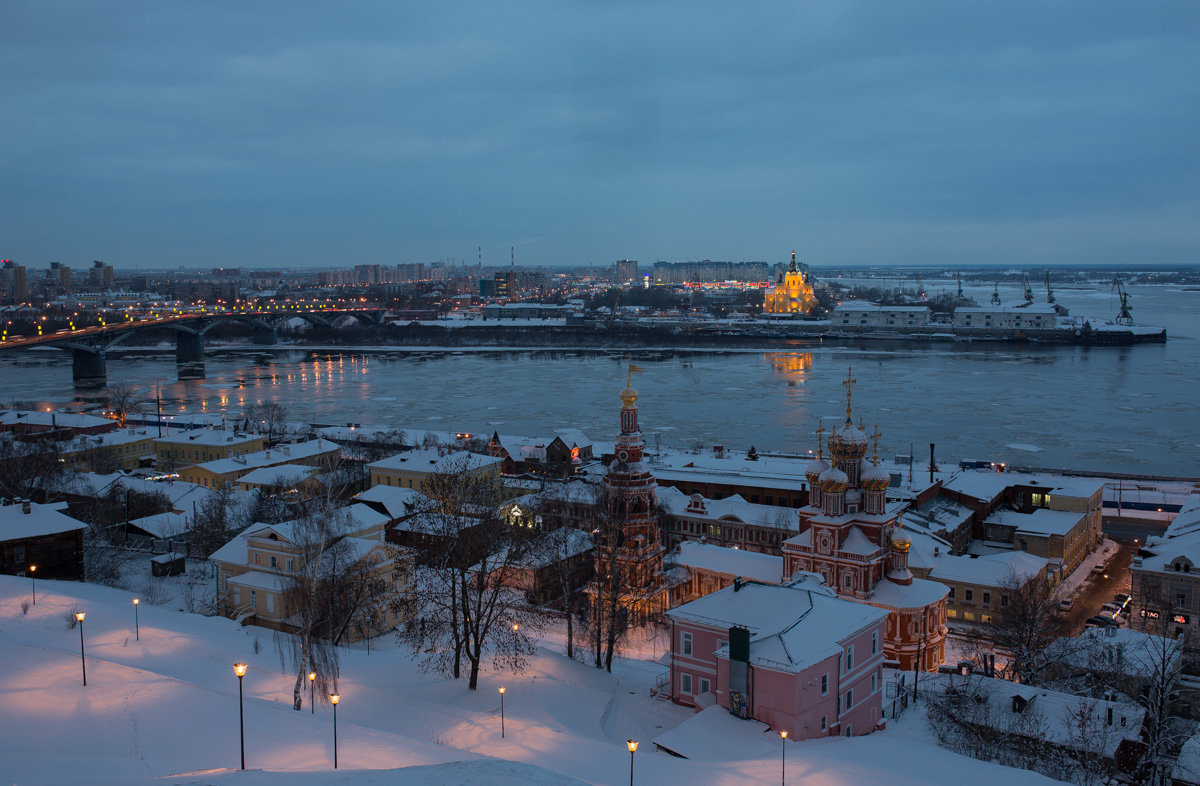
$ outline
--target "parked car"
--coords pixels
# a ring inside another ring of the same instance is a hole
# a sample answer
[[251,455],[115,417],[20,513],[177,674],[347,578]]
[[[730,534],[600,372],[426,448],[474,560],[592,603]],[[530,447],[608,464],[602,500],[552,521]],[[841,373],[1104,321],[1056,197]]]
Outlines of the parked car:
[[1091,569],[1091,575],[1095,576],[1104,574],[1106,568],[1102,565],[1097,565]]
[[1114,616],[1121,610],[1122,606],[1117,603],[1110,602],[1104,604],[1102,607],[1102,611],[1110,615]]
[[1118,625],[1112,617],[1100,615],[1089,618],[1085,624],[1085,626],[1090,625],[1100,627],[1114,627]]
[[1073,606],[1073,600],[1068,598],[1060,601],[1058,605],[1059,609],[1063,611],[1069,611]]
[[1117,593],[1114,597],[1115,602],[1124,605],[1128,603],[1130,599],[1130,595],[1126,593]]

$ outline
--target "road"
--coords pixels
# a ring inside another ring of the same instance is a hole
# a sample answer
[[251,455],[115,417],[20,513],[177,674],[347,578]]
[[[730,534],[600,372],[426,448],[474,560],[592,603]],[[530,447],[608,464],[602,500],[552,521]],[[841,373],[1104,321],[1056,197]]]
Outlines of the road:
[[1094,576],[1085,582],[1073,598],[1074,604],[1067,616],[1063,629],[1064,635],[1074,634],[1080,630],[1086,620],[1100,613],[1103,604],[1112,601],[1115,595],[1120,592],[1128,593],[1131,583],[1129,570],[1132,554],[1128,548],[1123,548],[1115,553],[1106,566],[1104,574]]

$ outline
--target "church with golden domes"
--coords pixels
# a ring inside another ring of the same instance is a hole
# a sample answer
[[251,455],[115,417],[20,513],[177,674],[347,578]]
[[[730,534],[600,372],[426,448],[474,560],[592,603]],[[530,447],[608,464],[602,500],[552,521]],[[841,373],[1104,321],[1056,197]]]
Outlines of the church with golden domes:
[[[886,501],[890,477],[878,464],[878,429],[870,437],[852,421],[852,388],[855,381],[848,372],[845,420],[828,437],[827,445],[820,444],[824,429],[818,429],[818,456],[805,471],[810,487],[809,505],[799,510],[800,533],[782,544],[785,577],[802,570],[818,574],[840,596],[889,611],[883,648],[886,659],[897,661],[901,669],[935,670],[944,660],[946,601],[949,590],[944,584],[914,577],[907,565],[911,542],[899,529],[904,503]],[[876,445],[870,464],[863,463],[873,437]],[[824,457],[826,446],[831,458],[827,463]]]
[[801,271],[798,267],[794,249],[791,255],[791,261],[781,283],[766,292],[764,296],[763,313],[778,314],[805,314],[810,312],[816,307],[816,300],[808,271]]

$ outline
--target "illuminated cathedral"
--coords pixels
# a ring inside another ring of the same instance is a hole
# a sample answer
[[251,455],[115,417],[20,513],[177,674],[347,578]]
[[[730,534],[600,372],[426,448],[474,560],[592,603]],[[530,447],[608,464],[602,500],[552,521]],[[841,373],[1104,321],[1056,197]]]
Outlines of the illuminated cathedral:
[[802,271],[798,268],[795,251],[793,249],[790,263],[781,283],[766,292],[764,296],[763,313],[780,314],[806,314],[814,309],[816,302],[812,284],[807,270]]

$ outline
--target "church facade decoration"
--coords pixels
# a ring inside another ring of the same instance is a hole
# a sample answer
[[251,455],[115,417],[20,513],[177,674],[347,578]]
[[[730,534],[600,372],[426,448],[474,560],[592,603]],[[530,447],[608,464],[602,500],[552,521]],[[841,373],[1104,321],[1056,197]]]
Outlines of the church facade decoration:
[[773,314],[805,314],[810,312],[816,307],[816,300],[808,271],[798,269],[795,251],[793,251],[788,269],[784,274],[782,281],[764,295],[763,312]]

